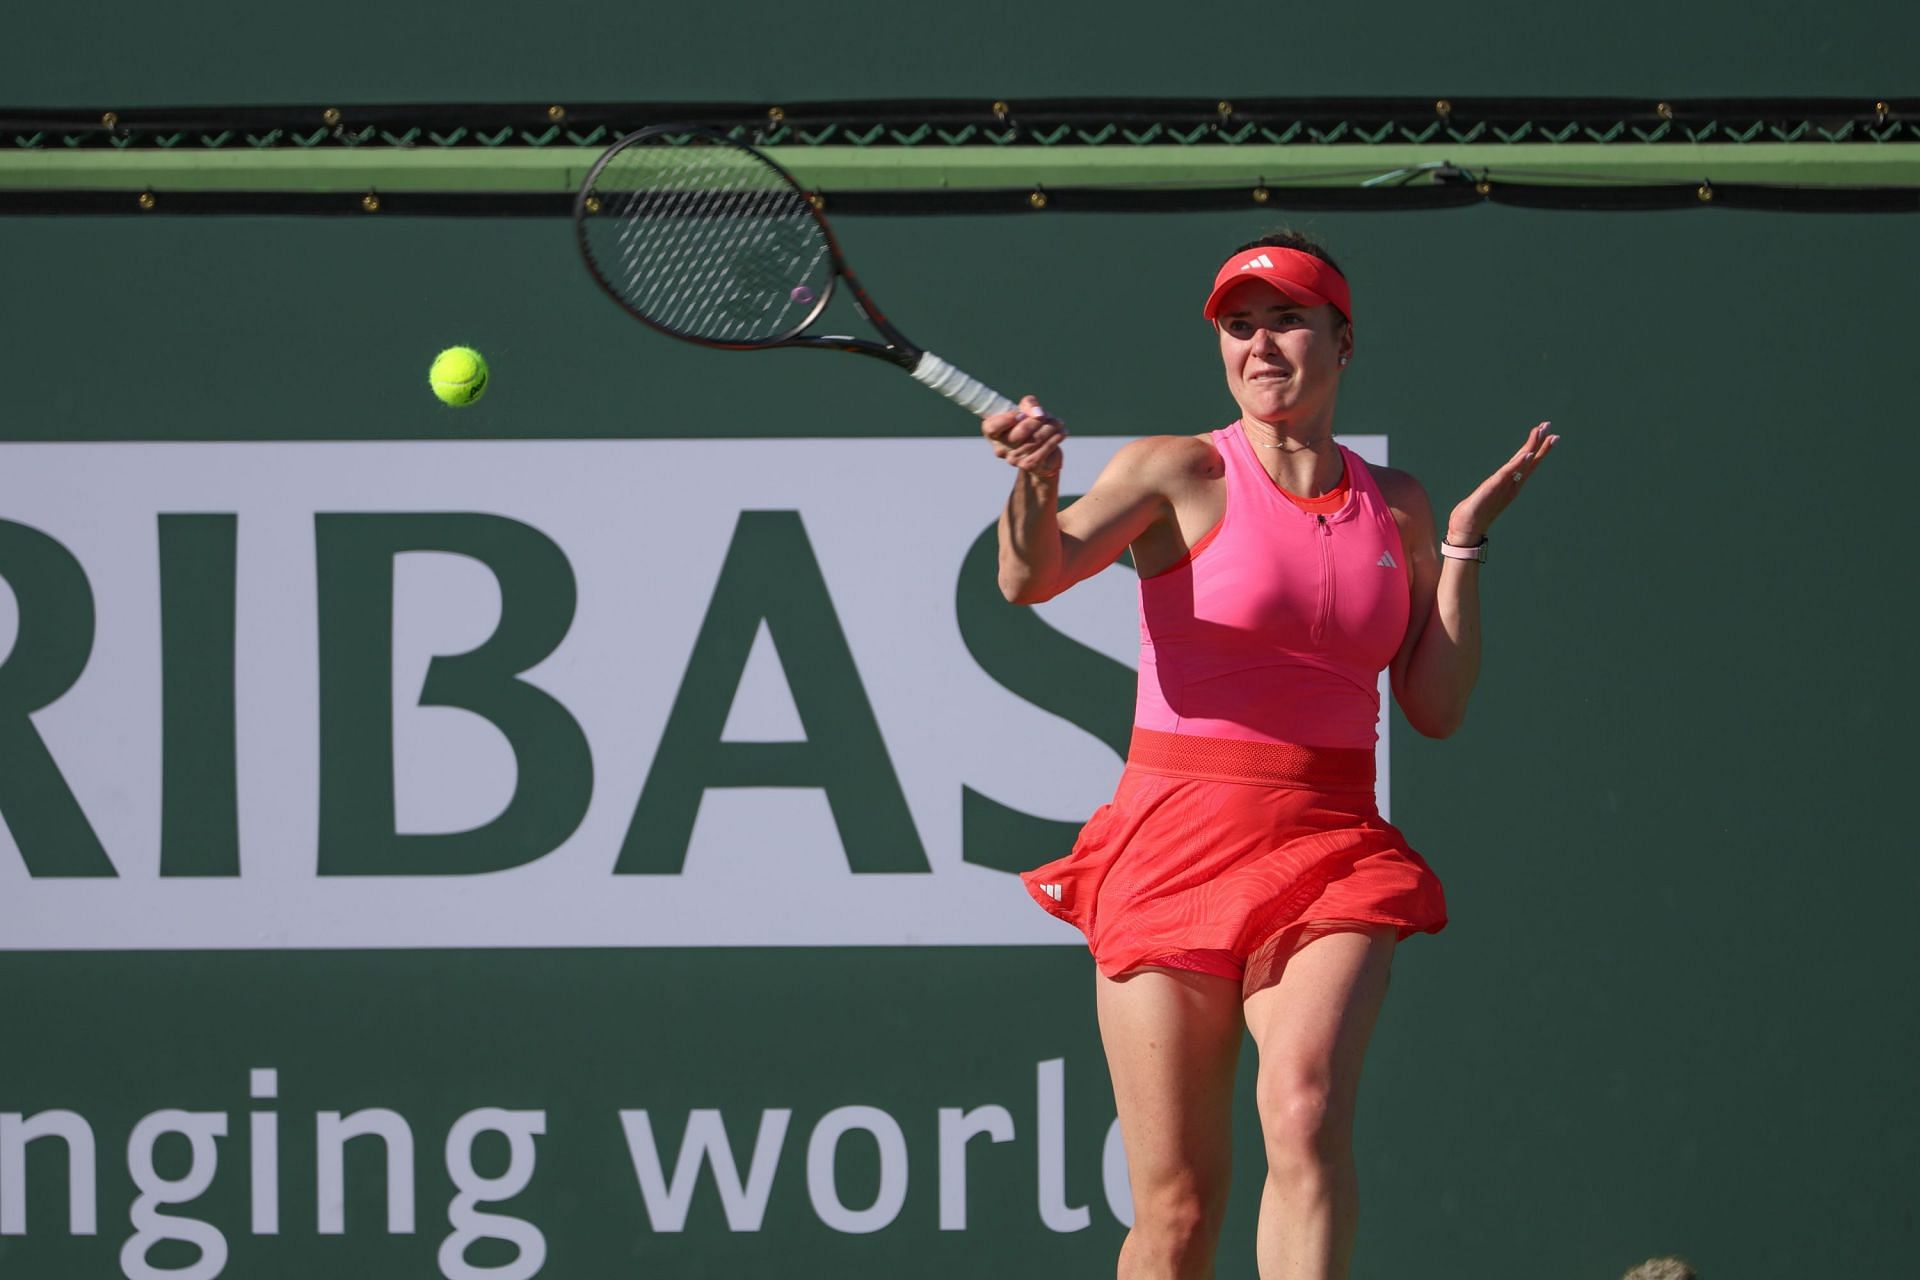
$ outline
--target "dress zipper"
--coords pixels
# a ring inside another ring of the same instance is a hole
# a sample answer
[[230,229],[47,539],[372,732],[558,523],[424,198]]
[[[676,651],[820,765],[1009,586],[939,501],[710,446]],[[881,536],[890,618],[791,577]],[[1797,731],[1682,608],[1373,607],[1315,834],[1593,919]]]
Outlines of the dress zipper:
[[1324,513],[1317,513],[1316,519],[1319,530],[1322,536],[1319,540],[1321,548],[1322,573],[1321,607],[1311,633],[1312,640],[1316,643],[1322,641],[1334,604],[1333,567],[1330,544],[1332,528]]

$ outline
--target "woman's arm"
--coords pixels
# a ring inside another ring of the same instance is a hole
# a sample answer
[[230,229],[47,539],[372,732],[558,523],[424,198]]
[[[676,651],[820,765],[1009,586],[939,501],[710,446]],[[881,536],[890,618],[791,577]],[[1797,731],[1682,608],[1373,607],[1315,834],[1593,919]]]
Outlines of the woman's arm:
[[1058,510],[1061,427],[1027,396],[1018,413],[983,418],[982,429],[998,454],[1020,473],[999,521],[999,585],[1006,599],[1017,604],[1040,604],[1113,563],[1132,541],[1172,507],[1162,480],[1172,437],[1157,437],[1130,442],[1113,457],[1089,491],[1064,512]]
[[[1389,671],[1394,696],[1411,725],[1421,734],[1442,739],[1461,727],[1479,671],[1481,655],[1479,587],[1480,561],[1442,557],[1435,535],[1431,504],[1422,486],[1409,474],[1382,468],[1380,485],[1399,523],[1410,566],[1411,604],[1408,631]],[[1472,546],[1482,541],[1493,523],[1558,440],[1543,422],[1530,432],[1526,442],[1514,456],[1453,509],[1447,524],[1447,541],[1457,546]]]

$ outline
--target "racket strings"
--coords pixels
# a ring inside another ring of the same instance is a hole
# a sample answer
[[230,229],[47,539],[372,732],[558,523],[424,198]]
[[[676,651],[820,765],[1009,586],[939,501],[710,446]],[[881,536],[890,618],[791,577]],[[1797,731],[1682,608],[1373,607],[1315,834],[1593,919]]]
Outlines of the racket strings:
[[[652,254],[661,260],[661,270],[649,279],[648,302],[670,312],[684,306],[706,308],[727,277],[723,270],[702,271],[701,266],[712,258],[716,233],[724,224],[724,215],[735,212],[744,183],[751,175],[743,168],[729,174],[724,166],[707,166],[712,175],[690,170],[678,186],[668,186],[663,193],[646,196],[662,205],[658,217],[648,219],[645,201],[636,206],[634,229],[642,241],[639,259],[643,263]],[[696,216],[702,201],[718,209],[723,216],[703,221]],[[690,228],[694,234],[674,237],[666,233]]]
[[795,331],[813,315],[833,280],[830,246],[803,194],[755,155],[722,143],[696,140],[675,146],[657,137],[627,147],[611,156],[593,181],[600,211],[587,220],[589,257],[604,283],[643,319],[672,332],[709,341],[750,344],[774,341]]
[[[683,292],[675,288],[684,279],[685,259],[694,242],[688,237],[677,242],[663,239],[659,230],[688,215],[697,189],[690,184],[653,189],[639,188],[630,193],[625,202],[620,237],[625,248],[624,263],[628,279],[634,282],[639,292],[632,300],[649,314],[669,315],[675,313]],[[647,264],[656,264],[650,272]]]
[[[685,281],[686,304],[699,315],[715,317],[739,325],[751,325],[755,290],[749,274],[756,237],[764,233],[755,218],[763,215],[750,189],[728,188],[729,200],[722,215],[700,223],[702,234],[681,242],[671,278]],[[731,247],[739,255],[721,270],[704,270],[704,264],[721,260]],[[760,297],[760,308],[763,312],[774,300],[770,297]]]
[[[646,287],[639,301],[643,310],[665,316],[680,313],[689,287],[697,290],[702,278],[696,271],[689,273],[688,260],[701,247],[691,236],[675,240],[658,233],[690,214],[696,189],[690,186],[661,193],[636,192],[632,198],[627,231],[630,244],[627,266],[631,278]],[[717,283],[721,274],[713,271],[705,278],[709,287]],[[650,273],[644,269],[649,262],[657,262],[659,267]]]

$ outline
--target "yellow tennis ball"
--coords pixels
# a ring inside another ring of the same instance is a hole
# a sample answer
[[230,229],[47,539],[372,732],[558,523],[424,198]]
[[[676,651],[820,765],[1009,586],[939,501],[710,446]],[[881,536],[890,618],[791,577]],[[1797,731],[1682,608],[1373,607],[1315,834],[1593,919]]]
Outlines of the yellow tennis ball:
[[455,407],[468,405],[480,398],[488,385],[489,371],[485,360],[476,350],[465,346],[454,346],[442,351],[432,363],[429,379],[433,392],[442,402]]

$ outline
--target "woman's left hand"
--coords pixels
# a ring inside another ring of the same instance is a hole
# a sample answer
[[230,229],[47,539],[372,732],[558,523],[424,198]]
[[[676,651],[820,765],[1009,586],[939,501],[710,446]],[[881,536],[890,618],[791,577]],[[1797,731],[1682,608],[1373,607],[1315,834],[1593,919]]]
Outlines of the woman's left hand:
[[1470,546],[1484,538],[1493,523],[1517,495],[1524,482],[1543,461],[1560,436],[1548,434],[1551,422],[1542,422],[1530,431],[1526,442],[1515,455],[1454,508],[1447,523],[1447,541],[1456,545]]

